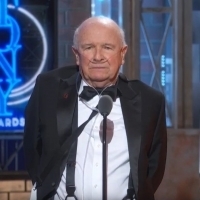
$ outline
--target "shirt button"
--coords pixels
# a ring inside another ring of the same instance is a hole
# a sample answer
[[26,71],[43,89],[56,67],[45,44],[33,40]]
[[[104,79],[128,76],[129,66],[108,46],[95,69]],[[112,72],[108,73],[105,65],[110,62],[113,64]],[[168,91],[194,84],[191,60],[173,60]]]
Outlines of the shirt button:
[[97,146],[99,149],[100,145],[100,144],[98,144]]
[[94,188],[97,188],[97,185],[94,185]]
[[98,163],[96,163],[96,166],[98,166]]
[[95,129],[98,129],[98,126],[95,126]]

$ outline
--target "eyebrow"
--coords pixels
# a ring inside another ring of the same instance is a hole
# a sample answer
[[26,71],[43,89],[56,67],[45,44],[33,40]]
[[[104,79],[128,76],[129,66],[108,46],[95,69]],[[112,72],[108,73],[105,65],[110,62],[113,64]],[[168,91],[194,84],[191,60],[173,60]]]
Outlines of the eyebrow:
[[91,43],[85,43],[87,44],[82,44],[81,47],[83,48],[89,46],[93,46],[93,44]]

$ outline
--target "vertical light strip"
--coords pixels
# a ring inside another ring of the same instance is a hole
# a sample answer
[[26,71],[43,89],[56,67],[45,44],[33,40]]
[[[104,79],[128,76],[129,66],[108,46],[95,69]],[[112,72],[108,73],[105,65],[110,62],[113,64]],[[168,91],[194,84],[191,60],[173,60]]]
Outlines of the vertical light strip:
[[95,6],[95,9],[94,7],[95,12],[94,16],[98,16],[103,14],[101,14],[102,12],[101,1],[97,0],[94,0],[95,4],[94,2]]
[[[105,8],[107,8],[105,11],[105,16],[111,18],[111,0],[106,0],[108,1],[104,0],[105,4],[106,4]],[[103,14],[104,14],[104,13],[103,12]]]
[[122,15],[122,11],[123,7],[122,0],[118,0],[118,8],[119,12],[118,17],[118,23],[121,28],[123,28],[123,22]]
[[94,16],[98,16],[102,15],[107,17],[111,17],[111,0],[92,0],[91,7],[91,15]]
[[92,0],[91,7],[91,16],[95,16],[96,12],[95,11],[96,3],[95,5],[95,0]]

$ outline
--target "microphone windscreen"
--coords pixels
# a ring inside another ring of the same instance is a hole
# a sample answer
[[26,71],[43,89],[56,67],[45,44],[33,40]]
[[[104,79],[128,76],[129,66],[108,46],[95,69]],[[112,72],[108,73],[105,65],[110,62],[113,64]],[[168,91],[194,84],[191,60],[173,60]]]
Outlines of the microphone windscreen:
[[113,102],[112,98],[108,95],[103,95],[100,99],[98,105],[98,109],[101,114],[101,115],[106,116],[108,116],[110,113],[112,109],[113,103]]

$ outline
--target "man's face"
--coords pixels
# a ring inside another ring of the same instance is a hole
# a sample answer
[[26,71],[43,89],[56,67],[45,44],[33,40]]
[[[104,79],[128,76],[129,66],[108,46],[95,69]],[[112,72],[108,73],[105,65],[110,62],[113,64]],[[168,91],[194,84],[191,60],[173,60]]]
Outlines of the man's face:
[[88,83],[94,87],[104,87],[115,83],[117,78],[120,66],[124,63],[124,57],[128,46],[122,46],[122,41],[120,37],[119,32],[116,27],[111,24],[105,24],[98,22],[94,23],[86,24],[80,31],[78,37],[78,45],[77,49],[73,49],[76,57],[76,62],[80,69],[82,76]]

